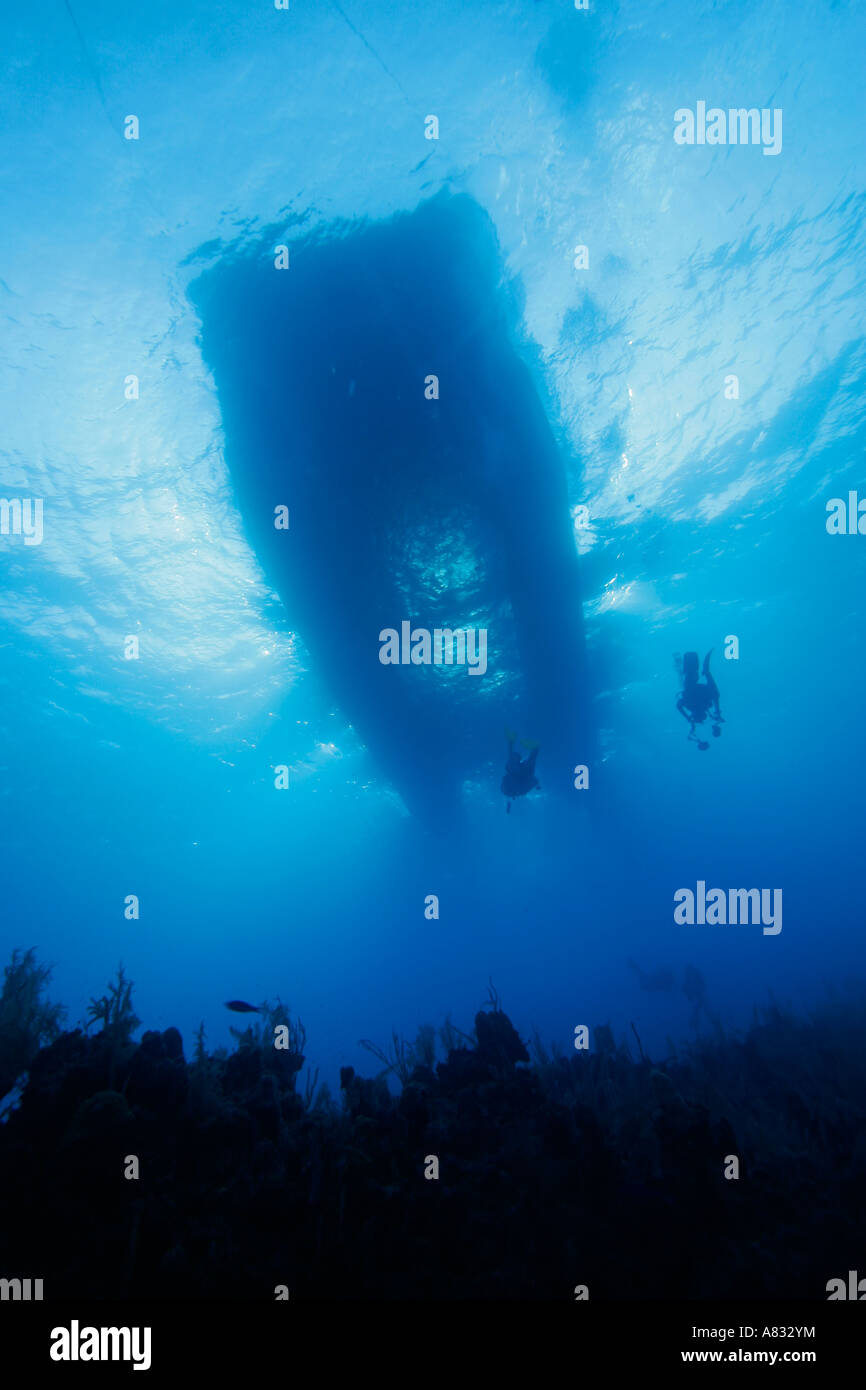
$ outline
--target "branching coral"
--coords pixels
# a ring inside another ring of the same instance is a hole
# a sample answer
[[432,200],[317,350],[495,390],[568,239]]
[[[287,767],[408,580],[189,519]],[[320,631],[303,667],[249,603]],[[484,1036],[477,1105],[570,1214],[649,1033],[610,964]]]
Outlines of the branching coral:
[[117,1066],[124,1048],[129,1044],[132,1035],[141,1024],[131,1005],[132,981],[126,980],[122,963],[118,966],[117,979],[109,982],[107,993],[97,999],[91,999],[87,1008],[88,1021],[85,1030],[96,1023],[102,1022],[101,1036],[107,1045],[109,1065],[109,1088],[113,1088]]
[[19,1074],[25,1071],[41,1047],[58,1036],[66,1010],[61,1005],[49,1003],[42,997],[53,970],[50,966],[37,964],[33,948],[22,953],[16,949],[4,971],[3,989],[0,993],[0,1097],[11,1088]]
[[384,1065],[380,1076],[384,1076],[392,1072],[396,1074],[403,1086],[407,1083],[415,1064],[414,1051],[411,1044],[407,1043],[397,1032],[393,1030],[391,1050],[387,1051],[369,1039],[359,1039],[359,1045],[376,1057]]
[[273,1002],[266,1000],[259,1006],[259,1018],[245,1028],[230,1027],[231,1034],[241,1045],[259,1047],[269,1049],[273,1047],[276,1027],[288,1027],[289,1053],[293,1055],[304,1055],[306,1044],[306,1031],[300,1018],[293,1018],[288,1006],[277,996]]
[[492,976],[489,978],[487,998],[481,1006],[483,1008],[489,1008],[496,1012],[501,1012],[502,1008],[500,997],[493,983]]
[[392,1030],[392,1041],[390,1050],[386,1050],[368,1039],[359,1040],[359,1045],[376,1057],[383,1065],[384,1070],[378,1075],[383,1077],[393,1072],[403,1086],[407,1084],[415,1067],[422,1066],[432,1070],[435,1063],[436,1049],[436,1036],[434,1027],[429,1024],[421,1024],[414,1044],[409,1044],[401,1035]]
[[449,1014],[438,1030],[438,1034],[441,1045],[446,1057],[452,1051],[465,1044],[471,1048],[475,1046],[476,1039],[465,1033],[454,1025]]
[[97,999],[91,999],[87,1008],[88,1028],[94,1023],[101,1022],[105,1033],[109,1034],[119,1043],[128,1041],[133,1033],[140,1025],[140,1021],[134,1012],[131,1002],[132,981],[126,979],[122,963],[118,966],[117,979],[108,983],[108,993]]

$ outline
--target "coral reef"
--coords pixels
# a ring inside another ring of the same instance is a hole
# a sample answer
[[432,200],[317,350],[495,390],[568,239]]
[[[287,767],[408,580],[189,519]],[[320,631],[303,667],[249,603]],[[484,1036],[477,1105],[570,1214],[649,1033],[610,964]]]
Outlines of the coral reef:
[[[572,1299],[575,1284],[588,1284],[591,1298],[823,1298],[827,1279],[861,1263],[866,1219],[866,1020],[862,1003],[834,1002],[809,1018],[766,1008],[742,1038],[713,1032],[672,1057],[655,1061],[598,1026],[589,1051],[552,1055],[536,1035],[532,1058],[494,993],[476,1016],[472,1035],[423,1025],[413,1045],[394,1035],[389,1050],[369,1045],[384,1069],[371,1079],[343,1067],[338,1106],[310,1073],[303,1095],[297,1088],[306,1045],[302,1026],[277,999],[249,1028],[235,1031],[236,1049],[208,1052],[203,1027],[187,1063],[178,1030],[149,1031],[134,1045],[130,986],[121,973],[96,1010],[104,1029],[94,1037],[79,1029],[56,1036],[30,1058],[30,1080],[19,1108],[0,1129],[0,1218],[6,1267],[32,1270],[45,1280],[46,1296],[272,1299],[278,1283],[300,1298]],[[724,1178],[729,1155],[739,1157],[739,1179]],[[139,1177],[124,1180],[130,1154],[139,1158]],[[280,1025],[287,1026],[288,1046],[273,1046]],[[425,1176],[432,1155],[438,1160],[438,1177]]]
[[4,972],[3,988],[0,994],[0,1098],[8,1092],[20,1074],[26,1071],[41,1046],[58,1036],[65,1011],[61,1005],[48,1003],[43,996],[52,972],[51,967],[37,964],[34,949],[23,952],[16,948]]

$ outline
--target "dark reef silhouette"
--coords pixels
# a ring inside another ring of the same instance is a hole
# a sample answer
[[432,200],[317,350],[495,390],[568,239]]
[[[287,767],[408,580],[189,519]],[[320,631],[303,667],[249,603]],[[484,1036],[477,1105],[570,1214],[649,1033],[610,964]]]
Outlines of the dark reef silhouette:
[[[476,1016],[472,1035],[426,1025],[412,1044],[394,1035],[389,1049],[367,1041],[383,1068],[370,1078],[344,1067],[338,1104],[311,1074],[300,1089],[306,1042],[303,1027],[277,999],[247,1028],[232,1029],[237,1047],[207,1052],[202,1028],[188,1062],[178,1030],[147,1031],[137,1043],[128,981],[122,975],[90,1012],[100,1032],[77,1028],[44,1041],[46,972],[28,952],[29,1009],[13,1008],[10,986],[24,986],[20,955],[0,1000],[0,1039],[9,1072],[28,1067],[27,1083],[0,1127],[0,1272],[43,1278],[46,1297],[274,1299],[276,1286],[287,1285],[293,1299],[572,1299],[575,1285],[588,1285],[590,1298],[824,1298],[827,1279],[862,1264],[866,1209],[866,1014],[861,1003],[834,1002],[807,1018],[765,1008],[742,1038],[716,1033],[657,1063],[617,1042],[606,1024],[592,1030],[592,1051],[552,1056],[536,1035],[532,1057],[494,995]],[[740,1180],[724,1179],[725,1158],[740,1156]],[[123,1177],[131,1154],[139,1159],[140,1177]],[[424,1176],[431,1154],[439,1158],[439,1179]],[[286,1047],[274,1048],[275,1029],[283,1025]]]

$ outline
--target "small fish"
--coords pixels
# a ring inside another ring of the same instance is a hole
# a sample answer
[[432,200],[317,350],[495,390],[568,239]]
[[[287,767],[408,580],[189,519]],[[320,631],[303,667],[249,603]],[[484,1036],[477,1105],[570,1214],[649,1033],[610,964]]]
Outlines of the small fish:
[[260,1006],[254,1006],[242,1000],[225,1001],[225,1007],[235,1012],[243,1013],[254,1012],[261,1012]]

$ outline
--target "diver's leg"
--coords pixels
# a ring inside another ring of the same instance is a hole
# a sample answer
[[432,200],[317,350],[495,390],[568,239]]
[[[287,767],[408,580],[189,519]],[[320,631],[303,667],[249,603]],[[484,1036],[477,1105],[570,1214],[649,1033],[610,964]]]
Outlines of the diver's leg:
[[694,722],[684,703],[682,697],[678,702],[676,708],[690,724],[693,729],[694,727]]
[[720,693],[709,668],[710,658],[713,649],[710,649],[705,658],[703,666],[703,675],[709,692],[712,697],[713,704],[718,707]]

